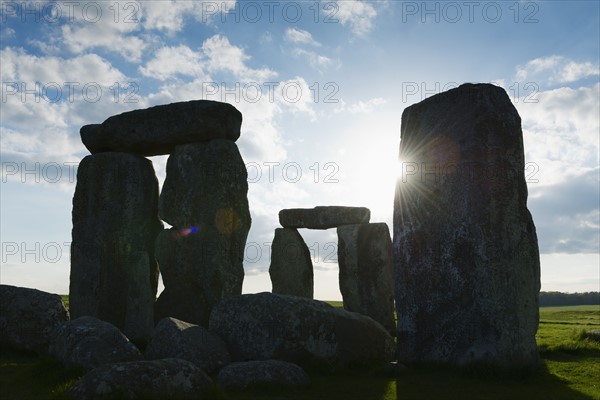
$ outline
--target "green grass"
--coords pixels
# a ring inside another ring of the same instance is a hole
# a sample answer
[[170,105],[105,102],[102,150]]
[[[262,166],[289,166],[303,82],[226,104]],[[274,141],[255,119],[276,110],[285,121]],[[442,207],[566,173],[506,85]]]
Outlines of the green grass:
[[[296,390],[265,388],[259,388],[243,392],[219,392],[218,400],[305,400],[338,400],[461,399],[502,400],[510,399],[545,400],[600,400],[600,344],[589,339],[583,332],[593,329],[600,329],[600,306],[574,306],[570,307],[549,307],[540,309],[540,326],[537,337],[542,363],[540,370],[527,375],[500,373],[496,371],[483,369],[463,370],[431,366],[412,367],[403,371],[397,379],[375,374],[311,374],[312,383],[310,387]],[[76,371],[66,371],[53,361],[29,355],[0,353],[0,399],[60,399],[81,374]],[[335,306],[342,306],[341,302],[329,302]]]

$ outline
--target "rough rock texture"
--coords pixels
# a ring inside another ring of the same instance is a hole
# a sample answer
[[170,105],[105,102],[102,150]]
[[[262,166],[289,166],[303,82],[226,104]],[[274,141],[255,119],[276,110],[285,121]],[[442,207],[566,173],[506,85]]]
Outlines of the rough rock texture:
[[159,300],[162,304],[178,304],[178,292],[187,291],[193,296],[180,306],[178,314],[161,314],[161,307],[157,307],[155,319],[171,316],[190,322],[205,325],[211,308],[225,297],[240,294],[244,275],[243,264],[244,249],[251,222],[247,197],[248,186],[246,169],[236,144],[230,141],[217,139],[209,142],[178,146],[169,158],[167,165],[167,175],[160,197],[160,216],[175,228],[161,234],[156,243],[156,253],[169,299]]
[[361,367],[377,366],[393,358],[393,340],[383,327],[368,317],[333,307],[323,302],[292,296],[279,295],[270,293],[260,293],[231,297],[224,300],[214,308],[210,318],[209,328],[220,336],[226,343],[234,360],[239,361],[276,359],[296,363],[302,366],[332,369],[350,366]]
[[312,299],[314,290],[313,279],[313,268],[310,251],[303,239],[296,229],[288,228],[276,228],[275,234],[271,249],[271,261],[269,272],[272,284],[272,292],[276,293],[304,297]]
[[265,361],[259,361],[239,362],[233,363],[222,369],[217,378],[218,383],[222,388],[238,390],[246,388],[253,385],[265,385],[281,387],[298,387],[310,385],[310,378],[302,368],[295,364],[276,360],[267,360]]
[[151,360],[169,358],[176,358],[185,360],[191,362],[209,374],[216,372],[224,366],[230,363],[230,356],[226,346],[222,339],[215,334],[200,326],[191,324],[172,318],[165,318],[158,323],[154,331],[151,341],[146,349],[146,358]]
[[[158,184],[151,162],[145,158],[125,153],[101,153],[85,157],[79,165],[72,214],[73,223],[71,253],[70,300],[70,310],[72,318],[88,315],[110,322],[130,336],[132,340],[147,339],[151,332],[140,329],[142,325],[147,328],[147,319],[152,312],[149,303],[155,298],[158,279],[158,267],[154,258],[154,243],[156,236],[163,226],[158,217]],[[134,312],[139,315],[127,314]]]
[[142,361],[112,364],[97,368],[89,372],[69,390],[68,394],[75,400],[117,399],[150,399],[154,400],[171,399],[191,399],[200,400],[209,398],[209,393],[212,387],[212,381],[204,372],[190,362],[178,359],[163,359],[154,361]]
[[139,360],[143,358],[139,350],[113,325],[107,322],[99,320],[93,317],[80,317],[80,318],[60,324],[51,334],[49,349],[49,354],[69,368],[82,368],[86,370],[90,370],[104,364]]
[[364,223],[368,223],[370,219],[370,209],[363,207],[327,206],[319,206],[312,209],[284,209],[279,212],[279,220],[282,227],[292,228],[327,229],[343,225]]
[[536,231],[527,206],[527,188],[524,176],[524,155],[520,117],[503,89],[489,84],[468,84],[432,97],[405,109],[402,118],[400,158],[403,162],[404,174],[397,184],[394,212],[394,257],[396,281],[396,305],[398,317],[398,357],[400,362],[439,362],[462,365],[474,362],[483,362],[506,367],[531,365],[538,360],[535,336],[538,325],[538,295],[540,287],[540,267]]
[[110,117],[101,124],[96,124],[83,126],[80,131],[82,141],[92,154],[110,151],[125,152],[148,156],[170,154],[177,145],[207,141],[219,138],[235,141],[239,138],[242,119],[242,115],[235,107],[230,104],[206,100],[197,100],[156,106],[150,108],[131,111]]
[[392,255],[392,243],[387,223],[371,223],[342,226],[337,228],[339,242],[338,247],[339,278],[340,290],[343,297],[344,308],[349,311],[357,312],[369,316],[386,328],[391,334],[395,336],[396,326],[394,319],[394,293]]
[[0,284],[0,345],[1,349],[10,348],[37,352],[42,354],[47,352],[50,334],[55,327],[68,320],[69,316],[60,296],[33,289]]

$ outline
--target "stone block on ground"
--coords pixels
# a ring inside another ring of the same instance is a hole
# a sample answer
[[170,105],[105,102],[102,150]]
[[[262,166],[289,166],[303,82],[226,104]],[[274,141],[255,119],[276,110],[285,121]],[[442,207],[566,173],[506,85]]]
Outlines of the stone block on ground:
[[165,318],[157,324],[151,340],[146,350],[146,355],[147,359],[152,360],[168,358],[176,358],[185,360],[191,362],[209,374],[215,373],[226,365],[230,363],[230,356],[226,346],[222,339],[215,334],[200,326],[188,323],[172,318]]
[[99,320],[93,317],[80,317],[80,318],[66,322],[55,328],[51,335],[49,347],[49,354],[55,358],[68,368],[78,368],[89,370],[105,364],[141,360],[143,357],[137,347],[130,342],[126,336],[113,325],[107,322]]
[[69,319],[69,315],[59,295],[52,294],[34,289],[4,285],[0,285],[0,348],[5,349],[10,348],[27,351],[32,351],[42,354],[47,353],[50,336],[54,328]]
[[237,362],[227,365],[218,375],[217,380],[220,386],[225,389],[242,390],[255,385],[292,388],[297,387],[303,387],[310,384],[310,378],[302,368],[295,364],[276,360],[266,360],[264,361]]
[[235,296],[225,299],[214,308],[210,318],[209,329],[219,335],[226,343],[234,361],[268,360],[275,359],[295,363],[303,367],[313,367],[328,370],[350,367],[363,368],[377,367],[393,359],[394,341],[387,331],[378,323],[366,316],[330,306],[326,303],[299,297],[265,293]]
[[101,366],[89,372],[67,392],[75,400],[144,399],[153,400],[174,399],[181,400],[185,399],[196,400],[209,399],[212,388],[212,380],[200,369],[188,361],[177,359],[161,359],[161,360],[118,363]]

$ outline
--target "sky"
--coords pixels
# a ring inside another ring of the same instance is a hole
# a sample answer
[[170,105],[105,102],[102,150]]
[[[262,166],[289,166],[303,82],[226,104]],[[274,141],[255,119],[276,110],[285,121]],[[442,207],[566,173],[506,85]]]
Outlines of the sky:
[[[242,133],[237,143],[248,170],[249,202],[252,221],[244,259],[244,293],[270,291],[270,248],[280,209],[324,205],[364,206],[371,209],[371,222],[386,222],[391,230],[395,181],[401,170],[398,154],[402,110],[412,104],[465,82],[493,83],[504,88],[522,118],[529,206],[537,229],[542,271],[542,290],[571,292],[600,291],[600,115],[600,3],[596,1],[485,1],[481,2],[343,1],[16,1],[0,0],[0,60],[1,91],[0,132],[1,181],[0,200],[1,283],[60,293],[68,293],[72,203],[77,165],[89,153],[80,141],[79,128],[125,111],[179,101],[205,99],[229,102],[243,113]],[[322,231],[300,230],[313,256],[316,299],[339,300],[336,229]],[[164,180],[167,155],[151,158],[161,185]]]

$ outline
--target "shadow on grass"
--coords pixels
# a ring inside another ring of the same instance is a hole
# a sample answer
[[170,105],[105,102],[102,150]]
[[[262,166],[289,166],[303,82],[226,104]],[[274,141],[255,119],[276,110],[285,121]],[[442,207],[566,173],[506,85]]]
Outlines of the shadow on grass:
[[445,399],[517,400],[521,399],[534,400],[590,400],[595,399],[569,387],[568,383],[560,379],[549,371],[544,360],[537,370],[506,371],[482,366],[464,369],[460,369],[438,366],[414,366],[404,372],[396,381],[396,400]]
[[55,360],[48,357],[40,357],[34,354],[11,350],[1,349],[0,354],[0,400],[17,399],[33,399],[37,400],[46,399],[64,399],[66,390],[85,373],[80,370],[68,370]]

